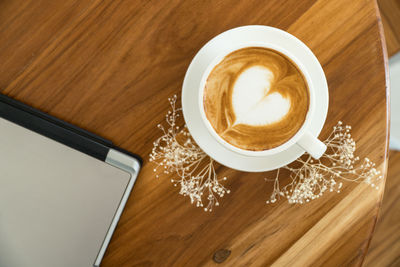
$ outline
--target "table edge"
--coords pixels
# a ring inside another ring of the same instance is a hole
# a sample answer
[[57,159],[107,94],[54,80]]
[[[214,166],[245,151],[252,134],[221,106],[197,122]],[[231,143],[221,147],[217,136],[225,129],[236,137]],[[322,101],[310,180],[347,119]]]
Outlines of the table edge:
[[390,127],[390,82],[389,75],[388,56],[385,36],[379,6],[377,0],[373,0],[373,3],[375,10],[376,19],[380,37],[381,47],[383,60],[384,64],[385,78],[386,104],[386,140],[384,160],[383,164],[381,165],[383,178],[382,183],[383,183],[380,194],[379,199],[377,206],[377,210],[369,238],[364,250],[362,260],[361,258],[360,266],[364,265],[365,258],[368,252],[376,227],[379,215],[381,210],[384,193],[387,174],[389,155],[389,149]]

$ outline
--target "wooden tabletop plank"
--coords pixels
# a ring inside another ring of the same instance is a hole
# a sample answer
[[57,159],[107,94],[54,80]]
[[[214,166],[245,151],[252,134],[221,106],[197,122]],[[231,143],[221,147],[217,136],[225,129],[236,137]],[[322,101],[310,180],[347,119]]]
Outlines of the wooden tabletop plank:
[[171,177],[165,176],[155,179],[152,164],[147,160],[154,140],[161,135],[155,126],[163,122],[169,106],[167,98],[180,92],[185,71],[194,55],[209,39],[226,30],[239,26],[253,24],[274,26],[292,33],[308,45],[320,60],[327,77],[330,94],[329,112],[321,137],[325,138],[339,119],[351,125],[359,157],[370,157],[384,173],[386,169],[388,130],[386,55],[382,45],[382,32],[376,2],[371,0],[267,1],[110,1],[24,1],[0,1],[0,84],[1,92],[109,139],[127,150],[138,153],[146,160],[104,259],[103,266],[181,266],[216,265],[213,257],[226,255],[225,265],[254,265],[304,263],[310,265],[360,265],[366,252],[374,227],[382,196],[383,186],[377,191],[362,184],[346,183],[340,194],[330,193],[306,205],[290,205],[283,200],[271,205],[265,204],[273,185],[264,182],[264,178],[271,177],[272,173],[250,173],[240,172],[218,165],[218,175],[229,177],[226,185],[231,191],[210,214],[190,204],[169,181]]

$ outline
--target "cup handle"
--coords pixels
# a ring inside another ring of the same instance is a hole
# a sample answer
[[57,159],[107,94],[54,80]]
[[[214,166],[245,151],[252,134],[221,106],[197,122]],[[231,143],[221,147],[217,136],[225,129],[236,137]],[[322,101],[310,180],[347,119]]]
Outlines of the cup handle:
[[310,133],[306,132],[300,139],[297,143],[299,145],[315,159],[318,159],[323,155],[327,148],[326,145]]

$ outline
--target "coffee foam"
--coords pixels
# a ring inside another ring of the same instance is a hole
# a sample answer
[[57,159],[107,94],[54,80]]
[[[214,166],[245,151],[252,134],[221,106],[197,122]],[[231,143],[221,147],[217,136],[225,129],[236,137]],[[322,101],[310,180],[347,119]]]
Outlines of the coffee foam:
[[244,124],[257,126],[268,125],[280,121],[288,112],[290,108],[290,100],[283,97],[278,92],[268,94],[271,88],[271,83],[274,79],[274,75],[268,68],[261,66],[254,66],[243,71],[234,84],[232,95],[232,101],[234,112],[236,116],[236,120],[233,124]]
[[301,72],[293,62],[284,55],[274,50],[260,47],[249,47],[237,50],[229,54],[218,64],[213,69],[207,79],[203,97],[205,114],[211,125],[219,136],[229,143],[241,149],[259,151],[270,149],[278,146],[284,143],[297,133],[303,124],[307,114],[310,100],[307,84]]

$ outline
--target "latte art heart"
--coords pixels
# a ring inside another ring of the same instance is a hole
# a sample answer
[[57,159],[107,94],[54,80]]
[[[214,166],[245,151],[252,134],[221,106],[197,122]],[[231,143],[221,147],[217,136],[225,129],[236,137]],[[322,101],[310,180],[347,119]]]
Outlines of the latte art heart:
[[278,93],[280,92],[269,93],[274,79],[274,74],[268,69],[262,66],[254,66],[243,71],[238,78],[233,86],[232,99],[233,108],[236,118],[234,124],[244,124],[257,126],[266,125],[280,121],[289,112],[290,106],[290,101]]
[[308,111],[310,99],[307,84],[303,75],[296,65],[284,55],[274,50],[260,47],[250,47],[237,50],[229,54],[218,64],[214,68],[208,77],[204,90],[204,111],[209,122],[219,136],[232,145],[245,150],[260,151],[276,147],[284,143],[296,134],[304,123]]

